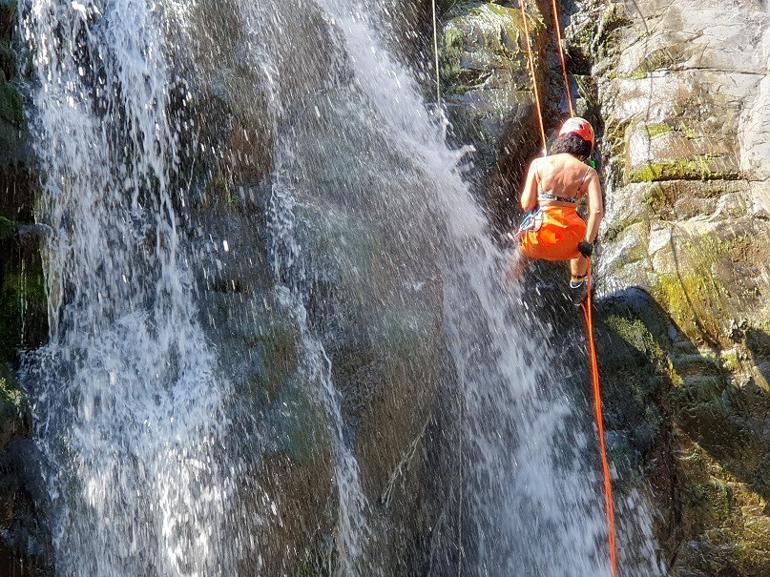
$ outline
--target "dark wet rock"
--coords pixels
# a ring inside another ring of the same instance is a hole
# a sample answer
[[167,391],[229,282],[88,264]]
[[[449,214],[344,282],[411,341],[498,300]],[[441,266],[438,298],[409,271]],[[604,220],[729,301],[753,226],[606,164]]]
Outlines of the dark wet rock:
[[[527,63],[523,22],[518,2],[445,2],[440,21],[440,67],[443,99],[451,123],[450,138],[456,145],[472,145],[474,149],[467,157],[474,164],[470,177],[479,184],[479,193],[487,206],[489,215],[504,227],[507,222],[506,213],[511,212],[513,191],[509,184],[519,178],[530,156],[540,148],[530,74]],[[536,72],[544,101],[548,101],[545,58],[545,43],[548,37],[543,13],[536,2],[530,2],[528,8],[529,34],[534,53]],[[551,128],[550,118],[546,118],[547,128]]]

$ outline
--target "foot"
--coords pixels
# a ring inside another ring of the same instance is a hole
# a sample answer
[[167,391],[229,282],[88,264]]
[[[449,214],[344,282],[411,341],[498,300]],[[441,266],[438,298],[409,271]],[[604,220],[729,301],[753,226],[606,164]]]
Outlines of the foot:
[[570,280],[569,285],[570,290],[569,291],[571,300],[575,306],[580,306],[585,300],[587,296],[587,282],[586,277],[573,276]]

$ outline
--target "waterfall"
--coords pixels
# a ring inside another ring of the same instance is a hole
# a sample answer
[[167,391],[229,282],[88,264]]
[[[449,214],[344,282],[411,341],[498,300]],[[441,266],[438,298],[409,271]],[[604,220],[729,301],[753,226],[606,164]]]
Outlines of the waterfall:
[[50,302],[51,342],[29,360],[25,380],[33,398],[36,439],[44,459],[43,472],[48,489],[56,574],[60,576],[220,575],[228,572],[219,533],[225,518],[231,482],[222,469],[229,419],[223,410],[229,387],[198,323],[189,270],[190,258],[180,243],[176,205],[184,201],[185,190],[175,177],[180,159],[180,128],[170,114],[173,74],[169,66],[171,46],[165,41],[163,7],[140,0],[87,3],[31,0],[21,6],[23,32],[33,49],[34,77],[32,130],[44,183],[38,217],[55,231],[43,252]]
[[[357,406],[394,383],[383,367],[373,394],[364,371],[345,376],[335,361],[360,345],[385,365],[431,366],[422,373],[445,375],[436,395],[459,399],[455,423],[459,436],[450,499],[458,502],[456,566],[460,575],[580,576],[608,574],[600,483],[586,456],[591,450],[590,432],[582,431],[548,327],[527,310],[525,287],[505,283],[509,255],[492,242],[488,222],[462,176],[465,151],[448,148],[444,114],[425,105],[413,70],[393,51],[388,7],[373,8],[355,0],[235,0],[220,7],[237,13],[238,64],[258,75],[271,137],[271,199],[266,211],[274,302],[297,331],[299,361],[291,378],[321,408],[330,445],[334,507],[334,549],[336,577],[389,575],[378,546],[388,531],[367,494],[365,472],[358,459],[362,415]],[[212,345],[199,320],[203,300],[193,279],[210,265],[182,230],[194,183],[181,175],[184,165],[205,147],[187,146],[194,129],[174,111],[185,106],[176,101],[193,41],[186,24],[195,5],[129,0],[90,3],[26,0],[21,10],[24,33],[34,50],[33,125],[36,151],[44,177],[39,219],[56,231],[43,251],[50,298],[51,342],[28,359],[24,379],[34,401],[35,432],[48,493],[57,577],[270,575],[261,554],[285,545],[266,531],[257,538],[232,520],[275,515],[273,495],[249,500],[240,492],[265,447],[237,438],[260,426],[242,420],[263,418],[234,409],[239,393],[225,367],[227,352]],[[447,352],[448,363],[420,357],[430,348]]]

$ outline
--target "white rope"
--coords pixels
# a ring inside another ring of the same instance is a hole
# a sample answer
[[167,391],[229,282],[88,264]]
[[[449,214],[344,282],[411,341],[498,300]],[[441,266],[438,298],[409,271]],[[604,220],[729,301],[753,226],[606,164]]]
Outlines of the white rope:
[[437,104],[441,105],[441,100],[440,77],[439,64],[438,39],[437,20],[436,0],[432,0],[433,20],[433,32],[434,48],[435,64],[436,86],[436,94]]

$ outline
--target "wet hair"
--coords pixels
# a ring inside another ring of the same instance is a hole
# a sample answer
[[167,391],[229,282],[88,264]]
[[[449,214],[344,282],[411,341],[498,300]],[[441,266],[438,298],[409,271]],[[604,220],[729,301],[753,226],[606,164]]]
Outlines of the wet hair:
[[590,156],[592,151],[592,147],[591,143],[585,140],[576,134],[567,134],[557,138],[551,148],[551,154],[567,153],[572,155],[583,161],[587,160]]

